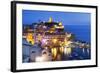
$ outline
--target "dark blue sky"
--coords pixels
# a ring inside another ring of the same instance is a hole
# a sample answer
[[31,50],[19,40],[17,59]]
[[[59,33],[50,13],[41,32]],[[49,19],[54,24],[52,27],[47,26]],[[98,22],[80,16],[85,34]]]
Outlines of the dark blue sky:
[[[91,24],[91,20],[90,22],[91,18],[91,14],[87,13],[72,12],[62,12],[48,11],[43,11],[29,10],[23,10],[22,13],[22,21],[24,25],[28,24],[29,25],[33,23],[40,21],[38,20],[44,21],[48,21],[50,16],[51,17],[53,18],[53,21],[58,22],[56,21],[61,22],[62,22],[65,27],[64,26],[65,31],[70,32],[75,34],[76,38],[76,39],[80,40],[84,40],[85,41],[90,42],[91,38],[90,39],[91,33],[91,26],[90,28]],[[68,26],[69,25],[71,26]]]
[[43,11],[29,10],[23,10],[22,13],[22,20],[23,24],[31,24],[35,22],[38,22],[39,20],[44,21],[48,21],[50,16],[51,17],[53,18],[53,21],[57,22],[56,21],[64,23],[62,24],[65,25],[90,25],[90,20],[91,16],[90,18],[91,15],[89,13],[85,13],[73,12],[64,12],[50,11]]

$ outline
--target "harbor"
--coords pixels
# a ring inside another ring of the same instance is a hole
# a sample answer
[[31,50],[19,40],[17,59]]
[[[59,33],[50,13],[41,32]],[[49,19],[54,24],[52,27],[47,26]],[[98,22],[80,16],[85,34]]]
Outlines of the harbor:
[[23,57],[23,61],[24,63],[28,62],[26,63],[33,62],[38,62],[55,61],[60,61],[77,60],[81,60],[90,59],[91,57],[91,52],[90,45],[91,47],[90,43],[85,41],[79,40],[78,39],[74,33],[65,31],[65,29],[67,29],[67,27],[65,28],[63,24],[63,22],[58,22],[54,21],[52,17],[50,17],[48,21],[41,21],[37,23],[33,23],[30,25],[23,25],[22,43]]

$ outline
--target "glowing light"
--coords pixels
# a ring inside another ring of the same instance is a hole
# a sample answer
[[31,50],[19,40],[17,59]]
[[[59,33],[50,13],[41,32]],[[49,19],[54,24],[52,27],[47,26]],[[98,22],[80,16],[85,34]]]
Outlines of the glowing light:
[[83,47],[82,50],[83,54],[85,51],[85,49]]
[[38,36],[38,41],[41,41],[42,39],[42,37],[39,33],[38,35],[37,38]]
[[64,26],[58,26],[54,27],[59,29],[60,28],[64,28]]
[[32,45],[34,45],[34,41],[33,34],[32,33],[28,33],[26,37],[26,39],[29,43],[30,41]]
[[60,47],[60,52],[63,53],[64,52],[64,48],[62,47]]
[[67,36],[69,39],[72,35],[73,34],[67,34]]
[[53,56],[53,54],[54,52],[52,47],[51,52]]
[[55,29],[57,26],[58,25],[54,25]]
[[54,39],[52,40],[54,44],[55,43],[57,42],[57,39]]
[[67,41],[66,38],[64,41],[64,45],[68,47],[72,42],[71,41]]
[[55,28],[53,27],[49,29],[49,32],[52,33],[55,31]]
[[54,57],[56,57],[57,53],[57,49],[55,47],[54,49]]
[[48,27],[44,26],[42,27],[45,29]]
[[42,39],[42,43],[45,44],[46,43],[47,45],[47,39]]
[[60,22],[59,24],[61,27],[62,23],[62,22]]
[[53,31],[50,31],[50,33],[53,33]]
[[68,47],[69,48],[65,47],[64,50],[64,54],[68,54],[67,55],[71,54],[72,50],[72,49]]
[[57,55],[57,49],[56,48],[52,48],[51,51],[54,59]]

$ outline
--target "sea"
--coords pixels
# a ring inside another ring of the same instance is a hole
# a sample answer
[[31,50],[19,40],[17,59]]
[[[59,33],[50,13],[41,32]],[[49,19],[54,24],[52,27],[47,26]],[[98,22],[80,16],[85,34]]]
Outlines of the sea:
[[74,34],[76,38],[75,39],[83,41],[90,43],[91,39],[91,26],[89,25],[64,25],[64,30],[67,32]]
[[[83,41],[90,44],[91,40],[91,26],[89,25],[65,25],[64,28],[65,31],[71,33],[75,35],[75,41]],[[68,57],[67,56],[67,60],[82,60],[91,59],[91,49],[89,48],[90,49],[83,48],[85,49],[77,48],[73,48],[71,55]],[[65,58],[64,60],[66,60],[66,55]]]

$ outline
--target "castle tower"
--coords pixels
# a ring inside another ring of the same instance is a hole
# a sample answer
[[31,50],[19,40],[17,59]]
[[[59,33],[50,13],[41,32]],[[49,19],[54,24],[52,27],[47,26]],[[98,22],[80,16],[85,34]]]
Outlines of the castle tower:
[[53,20],[51,16],[49,19],[49,22],[52,22]]

